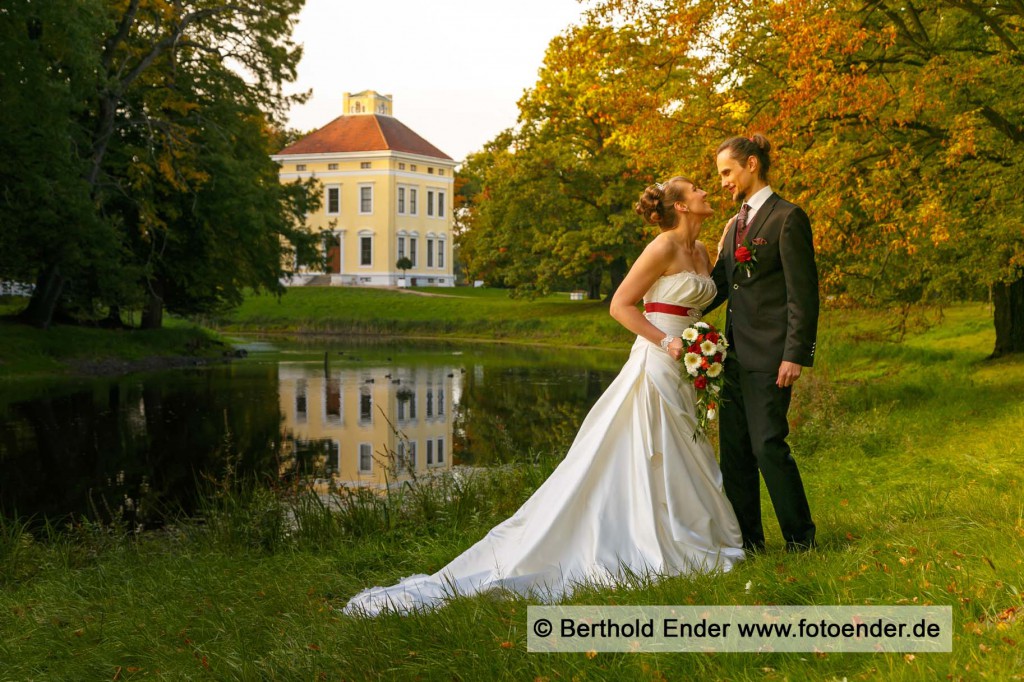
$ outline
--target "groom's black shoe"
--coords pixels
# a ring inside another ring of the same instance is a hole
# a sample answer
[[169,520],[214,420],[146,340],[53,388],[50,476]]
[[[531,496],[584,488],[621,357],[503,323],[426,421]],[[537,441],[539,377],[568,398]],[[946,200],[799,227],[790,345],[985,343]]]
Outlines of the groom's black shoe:
[[812,539],[808,542],[797,542],[787,541],[786,546],[786,553],[801,553],[816,549],[817,545],[814,539]]

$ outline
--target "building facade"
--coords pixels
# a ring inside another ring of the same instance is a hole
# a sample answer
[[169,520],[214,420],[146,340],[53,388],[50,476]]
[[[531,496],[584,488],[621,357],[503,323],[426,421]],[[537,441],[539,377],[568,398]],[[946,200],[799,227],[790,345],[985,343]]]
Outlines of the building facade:
[[322,490],[341,487],[360,487],[381,489],[413,479],[450,470],[453,465],[454,411],[461,394],[461,373],[457,367],[404,368],[388,366],[353,369],[325,369],[306,363],[283,363],[279,363],[280,403],[285,441],[283,468],[317,475],[316,485]]
[[[300,274],[290,284],[306,284],[316,275],[326,275],[333,285],[407,286],[454,286],[452,215],[455,161],[393,117],[392,96],[370,91],[343,94],[343,114],[322,128],[306,136],[272,157],[281,166],[280,178],[283,183],[314,177],[322,183],[322,208],[307,217],[311,229],[323,232],[327,264],[326,273],[317,268],[299,268]],[[405,257],[412,263],[408,270],[398,270],[397,263]]]

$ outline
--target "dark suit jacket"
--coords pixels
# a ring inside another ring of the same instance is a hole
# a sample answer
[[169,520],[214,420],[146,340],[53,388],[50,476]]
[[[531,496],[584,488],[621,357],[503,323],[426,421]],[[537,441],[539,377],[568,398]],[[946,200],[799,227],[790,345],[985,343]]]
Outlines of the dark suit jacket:
[[813,365],[819,309],[818,279],[809,219],[802,209],[773,193],[756,213],[745,243],[753,245],[757,260],[749,277],[742,267],[737,269],[735,259],[735,223],[728,233],[724,248],[712,272],[718,294],[704,312],[709,312],[728,299],[726,336],[735,355],[743,367],[751,371],[776,372],[784,359],[805,366]]

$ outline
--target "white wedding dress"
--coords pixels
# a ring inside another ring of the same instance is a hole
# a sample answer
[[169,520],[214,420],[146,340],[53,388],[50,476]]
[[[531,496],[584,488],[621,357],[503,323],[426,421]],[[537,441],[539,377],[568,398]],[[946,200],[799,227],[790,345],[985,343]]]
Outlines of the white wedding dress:
[[[638,337],[622,370],[589,412],[566,456],[552,474],[512,517],[493,528],[485,537],[433,575],[413,575],[392,586],[366,589],[350,599],[343,612],[355,615],[374,615],[385,609],[401,612],[438,606],[447,598],[503,588],[553,603],[582,583],[610,585],[630,576],[662,576],[729,569],[744,556],[738,522],[723,490],[721,474],[709,442],[692,436],[696,425],[693,386],[682,378],[680,364],[657,345]],[[644,297],[645,302],[659,302],[700,309],[714,298],[715,286],[711,279],[688,271],[659,278]],[[663,313],[645,313],[649,321],[668,334],[679,335],[696,319]]]

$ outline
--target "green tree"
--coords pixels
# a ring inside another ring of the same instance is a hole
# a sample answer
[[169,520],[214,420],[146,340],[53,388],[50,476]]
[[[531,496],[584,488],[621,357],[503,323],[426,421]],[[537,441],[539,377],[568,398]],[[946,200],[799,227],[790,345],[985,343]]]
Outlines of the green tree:
[[646,234],[632,207],[649,174],[640,173],[617,133],[634,109],[621,106],[617,97],[626,87],[628,69],[603,56],[611,53],[611,46],[629,41],[629,34],[608,26],[582,25],[552,40],[537,85],[521,98],[519,126],[496,137],[480,153],[468,159],[462,173],[473,177],[479,193],[472,198],[467,228],[458,245],[472,277],[514,287],[517,293],[530,295],[565,286],[586,288],[591,298],[599,298],[605,276],[613,292],[625,274],[628,261],[640,251]]
[[0,278],[30,283],[49,268],[48,286],[37,288],[30,314],[50,318],[41,309],[52,309],[61,295],[66,278],[76,276],[119,248],[119,233],[96,213],[87,179],[88,161],[78,152],[89,145],[89,137],[82,123],[88,118],[88,102],[97,85],[95,75],[100,68],[100,55],[95,45],[95,36],[103,30],[104,8],[101,0],[34,2],[30,0],[11,0],[0,8],[0,162]]
[[413,262],[407,257],[403,256],[396,261],[396,269],[403,271],[403,279],[406,275],[404,274],[413,267]]
[[303,0],[241,1],[193,0],[170,3],[155,0],[106,1],[101,4],[100,23],[92,43],[95,77],[83,86],[84,107],[76,123],[83,139],[72,150],[93,206],[92,217],[117,238],[101,246],[81,268],[67,252],[47,252],[37,265],[37,288],[26,314],[32,322],[46,326],[59,300],[86,310],[146,303],[146,324],[158,326],[164,303],[181,313],[237,303],[243,286],[281,291],[277,279],[286,273],[285,263],[314,249],[314,240],[298,222],[314,200],[311,185],[281,188],[268,156],[290,98],[283,96],[283,85],[294,78],[300,51],[289,37]]

